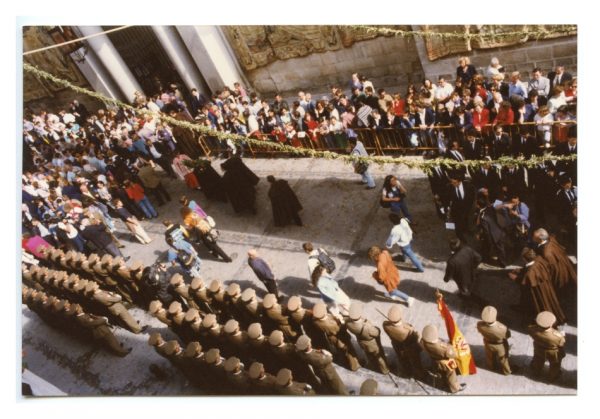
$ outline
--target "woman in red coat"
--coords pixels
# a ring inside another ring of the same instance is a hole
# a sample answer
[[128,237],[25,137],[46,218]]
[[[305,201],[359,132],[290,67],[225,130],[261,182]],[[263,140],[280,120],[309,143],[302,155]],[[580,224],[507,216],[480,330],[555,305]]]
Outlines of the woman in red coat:
[[317,129],[319,125],[317,121],[313,119],[312,114],[311,116],[310,112],[306,112],[305,115],[304,119],[304,123],[306,127],[306,131],[311,141],[317,143]]
[[489,126],[487,126],[489,123],[489,110],[483,107],[483,105],[478,101],[472,112],[472,124],[475,130],[477,131],[482,135],[487,135],[489,132]]
[[514,113],[512,109],[509,101],[503,101],[500,106],[500,108],[494,120],[493,125],[512,125],[514,122]]

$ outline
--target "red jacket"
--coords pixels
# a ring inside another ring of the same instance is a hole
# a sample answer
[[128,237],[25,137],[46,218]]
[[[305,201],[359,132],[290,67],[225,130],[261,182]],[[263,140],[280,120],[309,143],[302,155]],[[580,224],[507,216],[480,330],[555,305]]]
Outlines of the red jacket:
[[132,183],[129,187],[125,189],[126,192],[129,198],[137,202],[141,201],[145,196],[144,190],[142,186],[137,183]]

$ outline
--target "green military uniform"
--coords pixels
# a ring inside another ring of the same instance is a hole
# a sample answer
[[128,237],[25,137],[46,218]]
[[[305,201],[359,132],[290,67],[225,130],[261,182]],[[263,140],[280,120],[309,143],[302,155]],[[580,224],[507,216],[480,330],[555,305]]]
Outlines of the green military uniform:
[[486,306],[482,312],[482,321],[477,322],[477,329],[483,338],[486,356],[486,361],[488,368],[494,370],[497,362],[499,363],[504,375],[511,375],[511,368],[509,362],[509,351],[508,338],[510,338],[510,330],[503,324],[496,320],[497,312],[495,308],[491,306]]
[[556,318],[553,313],[545,311],[538,314],[536,318],[536,324],[529,326],[528,331],[534,342],[534,356],[530,366],[535,374],[540,374],[547,360],[549,363],[549,380],[553,381],[560,377],[561,373],[561,364],[562,360],[565,356],[564,348],[565,342],[565,336],[551,326],[556,323]]
[[315,326],[324,333],[326,337],[333,349],[343,356],[347,367],[355,372],[361,366],[354,348],[351,342],[351,338],[346,329],[342,327],[338,319],[327,313],[325,304],[318,302],[313,308],[313,317]]
[[419,345],[419,335],[412,325],[402,321],[402,315],[400,307],[395,305],[388,311],[388,320],[383,322],[383,329],[389,337],[399,361],[406,373],[414,376],[419,379],[423,379],[425,375],[420,356],[422,349]]
[[349,393],[333,365],[333,357],[328,351],[319,349],[312,349],[310,339],[305,335],[301,335],[296,343],[296,347],[301,358],[312,367],[316,374],[320,379],[322,386],[326,388],[327,393],[339,395],[349,395]]
[[315,395],[316,393],[309,384],[293,381],[292,371],[286,368],[279,370],[276,379],[276,390],[279,394],[284,395],[292,396]]
[[462,390],[461,386],[458,382],[456,374],[456,369],[458,366],[455,360],[457,355],[452,346],[440,341],[438,337],[438,332],[436,327],[432,325],[428,325],[424,328],[421,343],[423,348],[429,355],[435,363],[437,371],[443,376],[448,386],[451,393],[455,393]]
[[253,394],[264,395],[271,395],[275,393],[276,389],[276,377],[269,373],[265,372],[263,363],[257,362],[253,362],[250,366],[248,373],[250,379],[251,387],[251,391]]
[[355,303],[350,306],[349,319],[346,323],[347,329],[356,336],[359,344],[367,356],[374,368],[383,374],[388,374],[389,370],[383,349],[380,342],[380,329],[376,327],[366,319],[362,318],[362,305]]
[[266,316],[272,320],[276,324],[278,329],[282,331],[288,340],[294,341],[297,335],[296,331],[291,327],[288,316],[284,314],[282,306],[277,302],[277,297],[273,294],[267,294],[263,300],[263,306]]

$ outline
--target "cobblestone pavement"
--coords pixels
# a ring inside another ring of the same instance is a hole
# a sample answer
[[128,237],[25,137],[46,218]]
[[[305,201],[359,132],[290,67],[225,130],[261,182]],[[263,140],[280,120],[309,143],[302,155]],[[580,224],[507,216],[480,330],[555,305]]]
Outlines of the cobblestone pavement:
[[[411,308],[403,306],[404,318],[419,330],[429,323],[436,324],[444,337],[444,325],[434,301],[434,290],[441,289],[458,325],[471,347],[478,368],[477,375],[458,378],[468,386],[460,395],[559,394],[575,394],[577,387],[577,327],[574,307],[567,310],[571,320],[565,328],[567,342],[562,377],[552,385],[530,375],[528,366],[533,354],[532,340],[526,335],[526,324],[510,306],[518,300],[518,287],[506,278],[505,272],[487,266],[480,270],[478,293],[498,308],[499,318],[513,331],[511,361],[522,368],[516,374],[506,377],[485,368],[482,339],[476,330],[481,308],[460,302],[455,283],[443,283],[448,234],[436,216],[427,179],[423,173],[400,166],[371,167],[379,188],[367,191],[350,167],[341,162],[298,158],[294,159],[247,159],[246,164],[261,177],[257,197],[258,215],[235,215],[229,204],[208,202],[200,191],[188,191],[182,182],[164,179],[174,201],[158,208],[160,221],[165,218],[179,219],[179,196],[186,194],[196,200],[216,221],[221,232],[220,245],[234,259],[233,263],[217,262],[207,253],[201,254],[203,276],[209,280],[217,277],[225,283],[236,281],[244,288],[253,287],[261,297],[267,292],[247,265],[245,254],[252,247],[273,266],[281,292],[288,296],[295,294],[313,303],[319,299],[318,294],[309,284],[305,253],[300,249],[303,242],[310,241],[327,249],[336,261],[338,279],[343,278],[341,286],[352,300],[365,303],[365,316],[378,325],[384,320],[378,311],[386,313],[394,302],[384,297],[384,289],[370,277],[375,267],[366,257],[366,250],[373,244],[383,245],[391,227],[385,209],[379,207],[378,193],[386,174],[395,173],[408,189],[407,203],[417,224],[412,248],[424,262],[426,272],[418,273],[400,262],[401,276],[400,289],[417,299]],[[184,395],[198,393],[180,374],[146,344],[149,333],[159,330],[170,336],[162,324],[139,309],[132,309],[134,316],[149,327],[143,334],[134,335],[117,327],[116,335],[134,350],[126,358],[116,358],[50,328],[24,307],[22,319],[23,348],[29,369],[67,393],[74,395]],[[270,174],[287,179],[305,207],[301,214],[305,227],[274,228],[267,194],[268,184],[264,178]],[[446,394],[430,386],[394,375],[392,379],[363,368],[354,373],[339,367],[339,371],[350,390],[357,391],[365,377],[376,377],[382,394]],[[163,238],[164,227],[157,219],[143,225],[154,240],[149,246],[132,242],[123,225],[118,228],[126,246],[123,253],[148,264],[166,255],[167,246]],[[154,362],[167,372],[167,379],[159,380],[147,368]],[[388,337],[383,334],[382,341],[390,359],[395,359]]]

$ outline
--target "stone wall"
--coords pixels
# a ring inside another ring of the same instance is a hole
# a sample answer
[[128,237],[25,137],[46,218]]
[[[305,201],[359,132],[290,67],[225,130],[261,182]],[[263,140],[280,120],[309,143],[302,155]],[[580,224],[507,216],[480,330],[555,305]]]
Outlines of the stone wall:
[[[534,67],[540,67],[545,74],[550,71],[557,65],[564,65],[567,71],[573,74],[577,74],[577,36],[570,36],[548,40],[532,41],[523,44],[499,48],[475,50],[465,55],[470,57],[472,63],[482,74],[489,64],[492,57],[496,56],[508,72],[518,70],[521,74],[521,79],[527,81],[529,78],[529,74]],[[435,80],[439,75],[455,80],[457,63],[460,54],[430,62],[427,58],[424,44],[422,40],[416,41],[426,77]]]
[[390,89],[403,91],[408,84],[420,82],[423,77],[423,71],[414,40],[410,39],[387,37],[379,37],[374,39],[355,43],[350,47],[339,50],[312,54],[305,57],[280,60],[254,70],[247,71],[246,75],[254,89],[265,97],[273,97],[275,92],[281,92],[284,97],[295,97],[299,90],[307,90],[314,94],[329,92],[329,85],[338,85],[348,91],[352,73],[356,72],[364,74],[372,81],[376,89],[383,86]]
[[[276,92],[281,92],[285,98],[295,98],[298,90],[305,90],[315,94],[324,94],[330,91],[329,86],[335,84],[348,91],[352,72],[364,73],[373,83],[375,88],[384,87],[391,93],[399,92],[404,93],[409,83],[420,84],[425,76],[433,80],[442,75],[454,81],[459,54],[434,61],[429,61],[422,39],[380,37],[375,39],[359,42],[346,49],[321,53],[314,53],[305,57],[277,61],[255,70],[247,71],[246,74],[253,88],[265,97],[272,98]],[[467,54],[479,72],[484,72],[492,57],[497,56],[507,72],[517,70],[521,72],[523,80],[528,80],[530,71],[535,67],[540,67],[546,73],[561,63],[573,74],[577,74],[577,36],[570,36],[557,39],[534,41],[508,47],[472,51]]]

